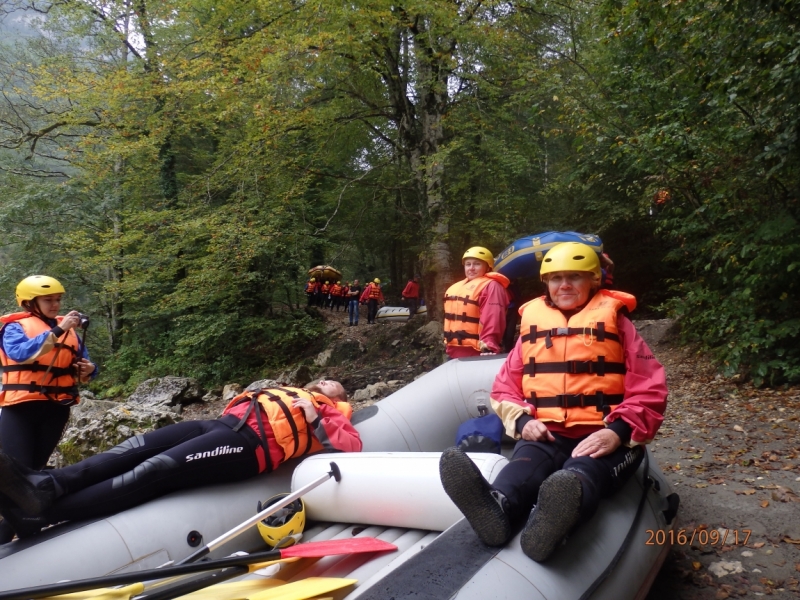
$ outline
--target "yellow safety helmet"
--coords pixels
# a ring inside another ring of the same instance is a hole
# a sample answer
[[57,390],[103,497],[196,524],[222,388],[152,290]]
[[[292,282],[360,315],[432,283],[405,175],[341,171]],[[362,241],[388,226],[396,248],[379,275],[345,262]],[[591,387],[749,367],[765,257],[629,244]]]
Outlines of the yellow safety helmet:
[[565,242],[552,247],[544,256],[540,271],[540,275],[543,281],[546,274],[561,271],[578,271],[594,273],[597,277],[601,277],[601,267],[600,260],[596,252],[588,245],[576,242]]
[[[258,522],[257,526],[262,538],[270,547],[277,547],[286,538],[303,531],[306,523],[305,507],[302,499],[297,499],[285,507],[280,509],[275,513]],[[258,512],[269,506],[278,502],[290,494],[284,493],[272,497],[263,505],[258,501]]]
[[475,258],[484,261],[488,266],[491,271],[494,267],[494,261],[493,254],[485,247],[476,246],[468,249],[462,257],[462,265],[467,258]]
[[315,278],[313,276],[310,280],[310,282],[315,282]]
[[337,280],[337,285],[340,285],[341,283],[340,279],[338,282]]
[[380,284],[381,282],[379,278],[376,278],[372,281],[376,284]]
[[38,297],[52,294],[65,293],[65,289],[59,281],[54,278],[43,275],[35,275],[24,278],[16,287],[16,299],[19,306],[22,306],[23,301],[28,301]]

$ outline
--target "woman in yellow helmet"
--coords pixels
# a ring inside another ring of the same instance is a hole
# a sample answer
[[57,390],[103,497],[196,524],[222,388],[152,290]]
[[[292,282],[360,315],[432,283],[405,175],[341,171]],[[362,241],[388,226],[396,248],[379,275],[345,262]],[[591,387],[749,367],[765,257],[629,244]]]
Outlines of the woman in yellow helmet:
[[573,529],[593,516],[601,499],[612,495],[633,475],[644,456],[643,447],[652,440],[661,425],[666,406],[667,390],[664,370],[626,315],[636,307],[636,299],[628,293],[601,289],[601,260],[589,245],[570,242],[554,246],[546,253],[540,271],[547,293],[521,306],[520,338],[502,366],[492,386],[491,404],[503,423],[506,434],[518,440],[512,458],[489,485],[466,454],[454,446],[441,454],[440,471],[443,487],[484,543],[494,546],[505,545],[517,527],[524,524],[520,541],[523,552],[534,561],[546,561]]
[[[60,439],[68,419],[71,406],[79,401],[77,384],[96,376],[97,370],[75,330],[81,323],[81,314],[74,310],[65,316],[58,315],[65,290],[61,283],[52,277],[36,275],[23,279],[16,288],[16,298],[23,311],[0,317],[0,360],[2,364],[2,389],[0,393],[0,448],[28,468],[39,469],[44,467]],[[0,543],[10,540],[10,531],[0,522]]]
[[444,340],[446,352],[450,358],[460,358],[501,352],[502,338],[505,329],[506,311],[509,302],[506,290],[510,281],[501,274],[492,272],[494,261],[492,253],[484,247],[475,246],[467,250],[462,257],[465,279],[454,284],[446,291],[444,301]]

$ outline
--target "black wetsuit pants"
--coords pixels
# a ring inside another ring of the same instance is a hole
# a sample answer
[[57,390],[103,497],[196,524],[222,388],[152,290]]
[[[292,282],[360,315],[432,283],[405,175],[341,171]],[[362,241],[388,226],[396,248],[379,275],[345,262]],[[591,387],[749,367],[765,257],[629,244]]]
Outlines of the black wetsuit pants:
[[0,447],[7,454],[29,468],[40,470],[46,465],[49,458],[61,438],[70,414],[69,407],[50,400],[34,400],[3,407],[0,416]]
[[70,466],[49,472],[65,492],[54,504],[45,515],[51,523],[67,520],[92,518],[124,510],[171,492],[206,485],[238,481],[255,476],[259,471],[256,451],[260,442],[254,431],[246,426],[236,433],[232,428],[239,420],[232,417],[223,417],[217,420],[199,421],[185,421],[130,438],[116,447]]
[[367,303],[368,307],[368,323],[375,323],[378,310],[378,299],[368,299]]
[[516,445],[512,457],[493,483],[493,487],[505,495],[509,503],[509,516],[514,523],[526,519],[537,500],[540,486],[555,471],[562,469],[575,472],[582,484],[581,521],[586,521],[594,514],[601,498],[609,496],[619,489],[635,472],[644,455],[642,446],[631,448],[622,446],[607,456],[596,458],[587,457],[571,458],[571,452],[583,438],[568,438],[554,434],[556,441],[552,443],[520,440]]

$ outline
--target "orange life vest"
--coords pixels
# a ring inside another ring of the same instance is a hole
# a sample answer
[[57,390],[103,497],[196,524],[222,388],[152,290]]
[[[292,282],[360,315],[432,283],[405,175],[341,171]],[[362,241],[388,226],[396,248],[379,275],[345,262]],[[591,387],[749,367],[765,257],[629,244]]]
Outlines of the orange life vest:
[[341,286],[337,284],[333,284],[330,290],[331,297],[332,296],[339,296],[341,292]]
[[505,289],[509,284],[509,279],[498,273],[490,272],[482,276],[469,281],[465,279],[450,286],[444,296],[444,338],[446,346],[468,346],[480,351],[479,343],[481,329],[480,322],[480,311],[478,298],[485,287],[492,281],[498,281]]
[[[304,411],[293,406],[293,398],[307,398],[317,408],[323,404],[333,407],[350,419],[352,415],[352,409],[349,403],[333,401],[324,395],[299,388],[290,387],[266,388],[256,392],[245,392],[232,399],[223,412],[227,413],[232,407],[248,401],[251,404],[235,429],[237,430],[244,425],[257,403],[261,409],[256,414],[263,443],[266,444],[266,433],[263,427],[261,416],[266,415],[276,441],[283,451],[285,460],[322,450],[322,445],[313,434],[310,423],[306,421]],[[265,447],[266,459],[269,460],[269,450]],[[269,464],[269,471],[274,467]]]
[[369,288],[368,299],[380,299],[382,295],[379,285],[374,283],[370,283]]
[[630,294],[600,289],[580,312],[567,319],[561,311],[548,305],[543,296],[520,306],[521,355],[523,363],[522,390],[527,401],[536,407],[536,417],[539,421],[564,423],[566,427],[578,425],[603,425],[603,417],[621,403],[624,397],[625,357],[617,326],[617,317],[620,310],[634,310],[636,299]]
[[311,282],[309,281],[306,286],[305,291],[305,293],[310,294],[311,294],[315,293],[319,284],[315,282]]
[[321,288],[321,292],[324,294],[326,294],[328,293],[330,289],[330,285],[328,284],[322,284]]
[[[80,342],[75,330],[70,330],[58,340],[50,351],[29,362],[19,363],[8,357],[0,344],[0,362],[2,362],[2,391],[0,391],[0,406],[7,406],[33,400],[51,400],[67,405],[77,404],[79,400],[74,362],[79,358]],[[3,325],[14,322],[19,324],[28,338],[33,338],[52,329],[44,320],[27,313],[16,313],[0,318]],[[64,317],[58,316],[56,322],[60,324]]]

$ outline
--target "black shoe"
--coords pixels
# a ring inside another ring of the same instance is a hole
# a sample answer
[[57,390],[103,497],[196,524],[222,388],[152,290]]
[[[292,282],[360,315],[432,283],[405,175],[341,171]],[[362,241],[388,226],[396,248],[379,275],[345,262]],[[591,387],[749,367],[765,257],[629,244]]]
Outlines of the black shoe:
[[452,447],[443,452],[439,464],[440,477],[446,493],[464,515],[483,543],[490,546],[504,545],[511,535],[510,521],[504,509],[506,502],[505,497],[490,486],[477,467],[466,454],[456,447]]
[[15,531],[8,522],[8,521],[4,519],[0,519],[0,545],[2,545],[12,541],[15,535]]
[[24,466],[0,449],[0,491],[27,515],[38,515],[51,506],[56,497],[55,483],[52,477],[45,472],[32,470]]
[[22,510],[15,506],[10,498],[0,492],[0,514],[4,517],[0,525],[7,523],[16,535],[21,539],[29,537],[38,533],[49,524],[45,518],[41,516],[29,516],[24,514]]
[[582,495],[582,486],[576,474],[569,471],[560,470],[548,477],[541,485],[537,501],[523,530],[520,541],[523,552],[530,558],[538,562],[545,561],[579,521]]

